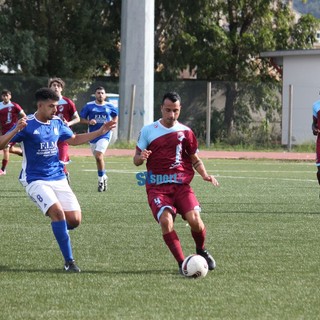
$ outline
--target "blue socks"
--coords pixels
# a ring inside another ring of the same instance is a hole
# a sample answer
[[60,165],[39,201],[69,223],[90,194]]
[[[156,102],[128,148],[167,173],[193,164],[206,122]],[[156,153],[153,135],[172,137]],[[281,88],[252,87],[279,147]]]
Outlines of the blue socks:
[[66,262],[67,261],[73,260],[72,248],[71,247],[71,242],[67,229],[67,224],[65,220],[61,220],[63,221],[56,221],[51,223],[52,229],[55,237],[59,245],[61,251]]
[[106,174],[106,170],[98,170],[98,177],[102,177]]

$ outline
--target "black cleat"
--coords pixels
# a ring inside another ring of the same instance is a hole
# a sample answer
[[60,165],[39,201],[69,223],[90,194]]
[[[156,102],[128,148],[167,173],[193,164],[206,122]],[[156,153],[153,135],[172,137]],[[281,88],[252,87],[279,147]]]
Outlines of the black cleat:
[[80,268],[76,265],[74,260],[69,260],[71,261],[66,262],[64,266],[64,270],[67,272],[72,272],[77,273],[81,272]]
[[214,259],[209,253],[206,249],[197,249],[196,252],[199,256],[200,255],[205,258],[208,264],[208,269],[210,270],[214,270],[216,267],[216,263]]
[[179,269],[179,273],[180,275],[184,275],[182,269],[182,262],[180,263],[178,263]]

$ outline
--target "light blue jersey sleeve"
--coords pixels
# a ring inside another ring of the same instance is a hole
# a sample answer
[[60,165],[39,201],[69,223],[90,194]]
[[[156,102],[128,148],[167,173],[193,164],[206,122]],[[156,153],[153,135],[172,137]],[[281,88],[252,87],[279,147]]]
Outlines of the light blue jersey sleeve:
[[149,142],[148,136],[149,129],[148,131],[148,126],[146,126],[142,128],[139,134],[138,140],[137,142],[137,146],[141,151],[148,148]]
[[317,118],[318,117],[318,113],[320,109],[320,100],[316,102],[313,104],[313,117]]

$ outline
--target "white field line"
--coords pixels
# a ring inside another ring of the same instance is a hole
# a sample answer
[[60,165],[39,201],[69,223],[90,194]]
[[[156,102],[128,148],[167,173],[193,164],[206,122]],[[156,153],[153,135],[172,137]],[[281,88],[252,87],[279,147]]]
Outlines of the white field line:
[[[308,179],[286,178],[265,177],[249,176],[232,176],[216,174],[212,173],[213,174],[218,178],[235,179],[248,179],[263,180],[267,180],[288,181],[309,182],[314,182],[317,180],[313,179]],[[269,173],[271,172],[276,173],[280,173],[287,172],[292,173],[292,171],[241,171],[234,170],[230,171],[220,171],[222,172],[253,173]],[[115,173],[126,174],[133,174],[135,175],[142,171],[126,170],[117,170],[111,169],[106,171],[109,172]],[[84,169],[82,171],[91,172],[95,172],[98,170],[94,169]],[[299,171],[295,171],[295,173],[309,173],[311,172]],[[200,178],[199,174],[195,174],[195,178]],[[210,173],[210,171],[207,172]]]

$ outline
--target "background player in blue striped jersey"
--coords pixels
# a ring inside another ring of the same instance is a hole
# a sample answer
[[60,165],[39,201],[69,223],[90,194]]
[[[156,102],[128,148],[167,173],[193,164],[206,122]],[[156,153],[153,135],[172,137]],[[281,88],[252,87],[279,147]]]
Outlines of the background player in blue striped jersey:
[[37,111],[33,114],[19,120],[15,127],[5,135],[0,137],[0,150],[6,147],[9,142],[20,142],[23,152],[23,156],[22,169],[19,178],[28,195],[46,216],[50,217],[52,229],[65,261],[64,270],[71,272],[80,272],[79,268],[74,261],[68,229],[76,228],[81,222],[82,216],[80,206],[77,199],[69,185],[63,170],[63,164],[59,161],[58,146],[58,141],[65,141],[71,145],[76,145],[85,143],[97,137],[105,134],[116,126],[115,121],[110,121],[103,124],[99,130],[93,132],[75,135],[72,131],[60,118],[56,116],[59,97],[54,91],[48,88],[42,88],[37,91],[35,95],[37,106]]
[[[95,131],[101,127],[104,122],[112,120],[117,121],[118,117],[118,110],[113,104],[106,102],[107,96],[104,88],[100,86],[96,88],[95,93],[95,100],[87,103],[80,112],[80,122],[88,125],[89,132]],[[107,191],[107,184],[108,178],[106,174],[106,170],[105,166],[104,155],[108,147],[110,140],[112,136],[111,130],[104,135],[91,140],[90,143],[91,150],[95,158],[97,167],[98,179],[98,192]]]

